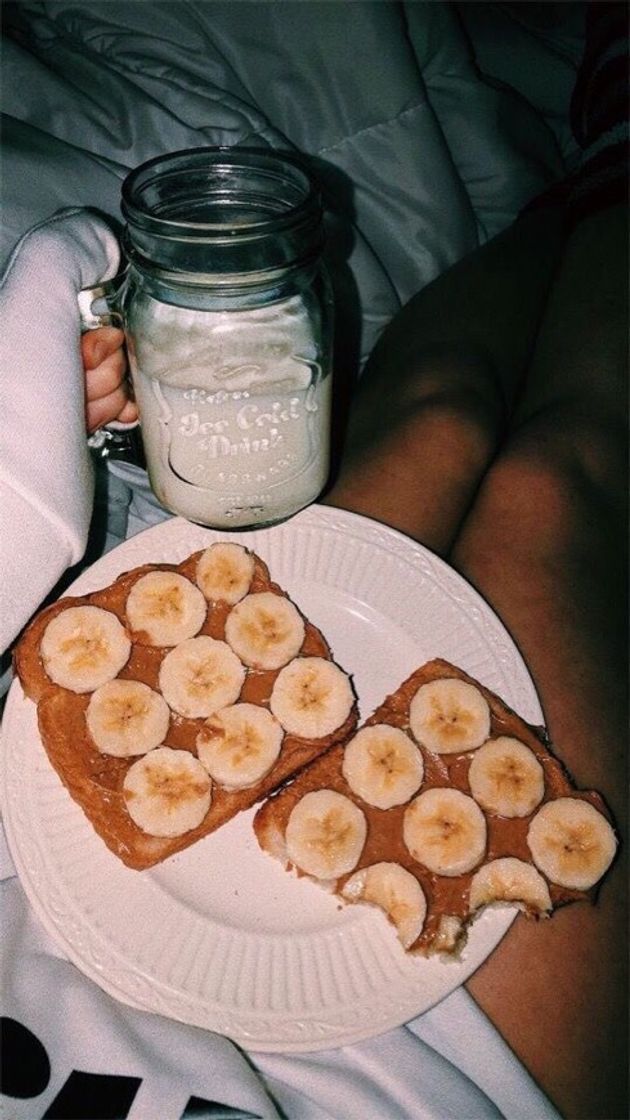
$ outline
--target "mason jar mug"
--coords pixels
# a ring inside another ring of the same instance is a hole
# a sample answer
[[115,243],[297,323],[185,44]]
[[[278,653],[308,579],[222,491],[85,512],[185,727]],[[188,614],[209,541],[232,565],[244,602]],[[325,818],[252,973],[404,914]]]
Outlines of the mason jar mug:
[[312,180],[298,161],[275,152],[234,147],[194,149],[154,159],[134,170],[123,183],[124,251],[129,265],[119,298],[149,477],[156,496],[167,509],[200,524],[223,529],[243,529],[280,522],[317,499],[327,481],[330,460],[332,308],[331,288],[322,258],[324,238],[321,200]]

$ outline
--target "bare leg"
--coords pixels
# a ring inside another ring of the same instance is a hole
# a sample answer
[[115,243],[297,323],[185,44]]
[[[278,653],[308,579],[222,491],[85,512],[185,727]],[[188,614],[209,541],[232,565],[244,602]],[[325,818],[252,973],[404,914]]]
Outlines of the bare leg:
[[[572,236],[550,293],[560,235],[556,215],[535,214],[483,251],[460,265],[423,292],[385,335],[366,373],[352,426],[346,460],[330,501],[386,522],[441,552],[455,539],[450,559],[475,583],[511,629],[536,681],[555,746],[580,786],[600,789],[622,824],[626,792],[625,487],[625,212],[610,211],[584,222]],[[568,1117],[623,1117],[626,1061],[625,878],[620,861],[604,886],[598,907],[575,906],[559,912],[544,927],[519,918],[504,941],[468,987],[549,1095]],[[546,254],[534,231],[543,239],[554,232],[553,251]],[[504,413],[513,403],[513,425],[504,432]],[[516,401],[516,389],[533,351],[533,357]],[[545,281],[536,289],[537,272],[543,261]]]
[[376,518],[416,538],[441,554],[447,551],[500,441],[509,411],[529,357],[563,242],[561,215],[550,211],[529,215],[419,293],[386,330],[364,372],[353,407],[341,472],[325,501]]
[[[606,797],[622,827],[626,810],[627,686],[625,520],[627,488],[626,433],[627,239],[625,207],[587,218],[571,237],[548,306],[524,392],[516,411],[512,436],[487,476],[451,556],[453,562],[491,602],[518,642],[537,685],[553,743],[581,786],[598,788]],[[604,886],[598,907],[575,907],[560,911],[544,929],[520,918],[504,942],[472,980],[470,990],[566,1116],[614,1118],[627,1115],[625,1076],[627,1058],[626,881],[621,860]]]

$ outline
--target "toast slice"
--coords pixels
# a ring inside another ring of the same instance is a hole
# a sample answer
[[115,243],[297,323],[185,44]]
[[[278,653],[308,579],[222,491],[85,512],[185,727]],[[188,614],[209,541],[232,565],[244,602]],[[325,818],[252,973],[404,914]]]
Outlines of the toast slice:
[[[264,560],[237,544],[222,542],[188,556],[181,564],[150,564],[127,571],[106,587],[81,597],[66,596],[42,611],[25,630],[15,650],[14,664],[25,694],[36,703],[40,735],[49,760],[106,845],[130,868],[145,869],[193,844],[266,795],[355,729],[358,711],[350,677],[337,666],[325,637],[298,609],[273,579]],[[286,678],[293,670],[306,671],[316,680],[322,671],[331,678],[337,706],[318,711],[318,697],[308,696],[315,712],[303,711],[300,679]],[[236,750],[234,728],[237,720],[241,749],[245,735],[248,750]],[[133,713],[148,698],[152,715]],[[200,677],[200,666],[209,667],[210,679]]]
[[515,905],[534,917],[549,916],[557,906],[590,896],[613,859],[617,842],[605,805],[598,793],[578,791],[560,761],[553,755],[543,730],[529,725],[488,689],[449,662],[435,659],[415,670],[346,743],[338,743],[262,804],[254,817],[254,829],[260,846],[292,872],[321,881],[347,902],[368,902],[381,907],[393,923],[404,948],[413,954],[455,956],[465,943],[468,926],[485,905]]

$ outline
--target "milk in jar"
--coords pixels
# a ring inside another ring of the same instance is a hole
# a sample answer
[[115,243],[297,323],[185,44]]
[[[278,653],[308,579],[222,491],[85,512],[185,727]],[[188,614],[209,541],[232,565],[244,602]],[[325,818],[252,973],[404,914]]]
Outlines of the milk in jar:
[[176,307],[148,297],[138,304],[131,319],[130,361],[152,487],[161,504],[192,520],[228,529],[275,522],[310,503],[323,489],[328,474],[332,377],[319,344],[318,318],[308,314],[303,297],[296,295],[261,308],[209,311]]

